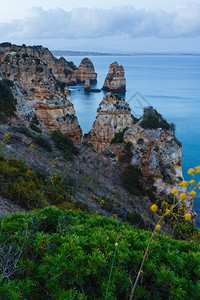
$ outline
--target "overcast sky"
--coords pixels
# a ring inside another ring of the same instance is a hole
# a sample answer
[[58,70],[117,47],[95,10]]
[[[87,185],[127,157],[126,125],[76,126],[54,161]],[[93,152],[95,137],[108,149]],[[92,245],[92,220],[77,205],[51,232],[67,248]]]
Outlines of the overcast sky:
[[6,0],[0,11],[0,42],[7,41],[19,44],[25,43],[31,45],[41,44],[52,49],[86,50],[99,51],[111,51],[115,52],[119,51],[130,52],[148,51],[152,52],[171,51],[185,51],[200,52],[200,0],[189,1],[171,0],[103,0],[99,1],[87,0],[39,0]]

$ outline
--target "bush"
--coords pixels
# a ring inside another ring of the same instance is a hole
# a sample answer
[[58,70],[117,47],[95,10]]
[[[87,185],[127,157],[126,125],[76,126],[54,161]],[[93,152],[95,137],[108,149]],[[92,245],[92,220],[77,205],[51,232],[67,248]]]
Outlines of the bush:
[[66,159],[72,159],[72,155],[78,155],[79,153],[79,149],[75,146],[73,142],[70,138],[70,137],[65,134],[62,133],[58,131],[55,131],[52,133],[52,137],[54,141],[57,148],[63,151],[64,157]]
[[30,132],[30,130],[24,125],[22,125],[18,127],[14,126],[12,127],[15,132],[18,132],[32,138],[34,137],[34,134]]
[[38,133],[42,133],[41,129],[34,124],[35,123],[30,123],[30,128],[34,131]]
[[174,132],[175,130],[175,124],[173,123],[169,124],[162,116],[162,115],[157,112],[152,106],[151,106],[144,109],[144,113],[142,119],[141,123],[140,121],[140,126],[145,129],[156,129],[161,128],[164,130],[170,130]]
[[122,172],[121,177],[123,187],[129,192],[134,195],[138,195],[138,196],[142,195],[146,195],[146,191],[142,183],[142,175],[141,170],[136,166],[130,165]]
[[117,133],[115,133],[115,135],[113,139],[112,139],[110,143],[113,144],[120,144],[124,142],[123,140],[124,134],[128,129],[128,127],[127,127],[121,131]]
[[[0,235],[0,244],[1,252],[7,260],[1,260],[0,271],[1,275],[0,298],[5,300],[14,299],[91,299],[98,300],[111,299],[129,299],[131,287],[130,281],[134,282],[151,233],[143,230],[135,229],[131,226],[105,217],[88,215],[82,212],[72,211],[61,211],[53,207],[40,210],[36,210],[30,213],[20,213],[11,215],[1,220]],[[139,281],[135,293],[135,299],[198,299],[200,292],[199,281],[200,277],[199,266],[200,248],[198,244],[174,240],[166,236],[156,234],[156,238],[152,242],[150,255],[144,266],[142,281]],[[6,278],[5,266],[11,270],[10,274]],[[113,268],[110,279],[110,283],[107,291],[108,281],[112,264]]]
[[38,135],[36,136],[34,136],[34,141],[35,139],[36,144],[48,151],[51,152],[52,152],[52,148],[50,143],[49,143],[48,139],[43,137],[44,136]]
[[13,45],[9,42],[2,42],[4,43],[0,43],[0,47],[11,47]]
[[11,200],[15,203],[23,207],[28,208],[44,207],[48,205],[57,205],[61,203],[70,201],[70,196],[73,193],[72,188],[72,182],[67,178],[64,180],[55,174],[47,178],[45,174],[41,173],[37,173],[31,168],[25,165],[22,161],[12,158],[6,159],[2,156],[0,156],[0,185],[2,188],[0,192],[3,196]]
[[16,107],[17,101],[16,101],[10,88],[11,86],[11,81],[6,80],[2,80],[1,82],[0,80],[0,111],[4,113],[6,116],[7,117],[15,116]]

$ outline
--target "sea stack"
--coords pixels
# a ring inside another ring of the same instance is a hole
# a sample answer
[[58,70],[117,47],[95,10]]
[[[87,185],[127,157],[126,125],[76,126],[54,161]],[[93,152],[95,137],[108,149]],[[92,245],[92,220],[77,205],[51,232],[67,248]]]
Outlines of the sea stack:
[[94,65],[93,64],[91,60],[87,58],[84,58],[81,62],[79,66],[77,72],[76,70],[76,75],[77,83],[84,83],[87,81],[85,80],[90,80],[90,83],[94,83],[97,82],[97,73],[95,73]]
[[88,134],[84,136],[84,141],[92,143],[95,150],[99,152],[103,151],[107,145],[109,145],[112,139],[114,138],[115,134],[119,132],[128,127],[133,126],[133,118],[131,114],[131,110],[128,103],[126,103],[124,99],[116,95],[114,95],[109,92],[106,96],[101,102],[97,110],[97,114],[95,122],[94,122],[91,130]]
[[105,90],[113,92],[125,92],[126,90],[126,82],[124,69],[122,65],[120,65],[116,62],[113,63],[109,65],[109,71],[104,82],[104,84],[102,88],[102,90]]

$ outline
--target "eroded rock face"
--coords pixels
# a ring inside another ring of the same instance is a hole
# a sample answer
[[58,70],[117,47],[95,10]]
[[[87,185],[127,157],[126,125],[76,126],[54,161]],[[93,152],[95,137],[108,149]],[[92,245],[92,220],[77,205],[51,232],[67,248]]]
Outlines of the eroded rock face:
[[[137,124],[131,128],[126,131],[124,135],[124,142],[132,142],[132,159],[131,164],[137,166],[141,169],[145,182],[151,181],[150,185],[152,190],[155,190],[157,195],[161,197],[171,192],[172,188],[176,187],[180,192],[186,192],[186,188],[181,188],[177,185],[183,180],[182,169],[182,150],[180,142],[178,142],[175,136],[172,131],[165,131],[160,128],[156,129],[144,129]],[[186,211],[192,213],[193,219],[196,219],[196,214],[192,211],[193,205],[193,199],[189,197],[185,201],[186,207]]]
[[[31,47],[15,47],[11,50],[16,50],[6,52],[5,50],[0,62],[2,66],[0,66],[2,77],[9,79],[15,82],[27,103],[30,107],[34,109],[39,119],[46,127],[50,132],[57,130],[67,134],[72,138],[74,142],[80,142],[82,137],[82,131],[78,123],[72,103],[70,101],[70,95],[65,83],[56,79],[51,68],[44,61],[39,59],[37,55],[35,57],[34,46],[32,52],[26,49]],[[48,60],[51,61],[51,55],[48,53]],[[43,50],[39,48],[41,52]]]
[[102,88],[103,90],[107,90],[113,92],[125,92],[126,90],[126,82],[124,68],[116,62],[115,62],[110,65],[108,74],[107,75],[104,84]]
[[128,104],[125,100],[115,95],[110,94],[112,93],[107,93],[105,98],[101,102],[97,110],[97,114],[96,119],[89,134],[84,136],[84,141],[87,141],[93,144],[94,149],[99,152],[103,151],[107,145],[109,145],[111,141],[114,137],[116,133],[121,131],[127,127],[133,126],[133,118],[131,114],[131,110]]
[[86,58],[84,58],[81,62],[79,66],[77,71],[76,72],[76,78],[78,83],[84,83],[88,80],[92,83],[97,81],[97,73],[95,73],[94,65],[93,64],[90,59]]

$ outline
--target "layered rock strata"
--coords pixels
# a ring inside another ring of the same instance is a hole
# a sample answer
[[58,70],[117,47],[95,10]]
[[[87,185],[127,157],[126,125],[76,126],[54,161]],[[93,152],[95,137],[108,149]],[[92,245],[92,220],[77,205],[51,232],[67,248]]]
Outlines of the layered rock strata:
[[0,62],[1,66],[0,67],[2,77],[6,78],[15,82],[27,103],[31,107],[34,109],[39,119],[46,127],[50,131],[59,130],[72,138],[74,142],[80,142],[82,138],[82,131],[78,123],[72,103],[70,101],[70,94],[66,86],[66,83],[56,80],[51,68],[47,64],[47,63],[41,60],[36,56],[27,52],[27,47],[20,47],[15,49],[17,51],[5,51]]
[[131,114],[131,110],[128,104],[125,100],[116,95],[110,94],[112,93],[107,93],[105,98],[101,102],[97,110],[97,114],[96,119],[89,134],[84,136],[84,141],[92,143],[95,150],[99,152],[103,151],[107,145],[109,145],[112,139],[114,138],[115,134],[121,131],[127,127],[133,126],[133,118]]
[[[172,188],[176,187],[181,192],[186,192],[186,188],[180,188],[178,185],[183,179],[181,162],[182,158],[182,150],[180,142],[178,142],[173,132],[171,131],[162,130],[161,128],[155,129],[144,129],[137,124],[130,128],[126,131],[124,135],[124,141],[132,143],[132,159],[131,164],[137,166],[141,169],[143,176],[145,182],[150,182],[150,189],[155,191],[157,195],[161,197],[171,192]],[[190,196],[185,201],[186,211],[192,213],[193,221],[196,217],[196,214],[192,211],[193,205],[193,200]]]
[[97,73],[95,73],[94,65],[93,64],[90,59],[86,58],[84,58],[81,62],[79,66],[77,71],[76,72],[76,78],[78,83],[84,83],[89,80],[90,83],[93,83],[97,81]]
[[125,92],[126,90],[126,82],[124,69],[122,65],[119,65],[116,61],[109,66],[109,71],[104,82],[104,84],[102,88],[102,90],[107,90],[113,92]]
[[46,64],[51,70],[56,79],[59,80],[63,81],[67,83],[67,85],[76,85],[77,83],[76,76],[76,72],[77,68],[72,61],[70,62],[61,57],[58,59],[55,57],[53,55],[47,48],[40,46],[34,46],[32,47],[24,45],[20,46],[14,45],[9,45],[9,43],[8,42],[8,46],[1,46],[3,44],[0,44],[0,56],[4,55],[3,56],[9,53],[19,53],[19,52],[23,53],[23,57],[30,56],[40,60]]

